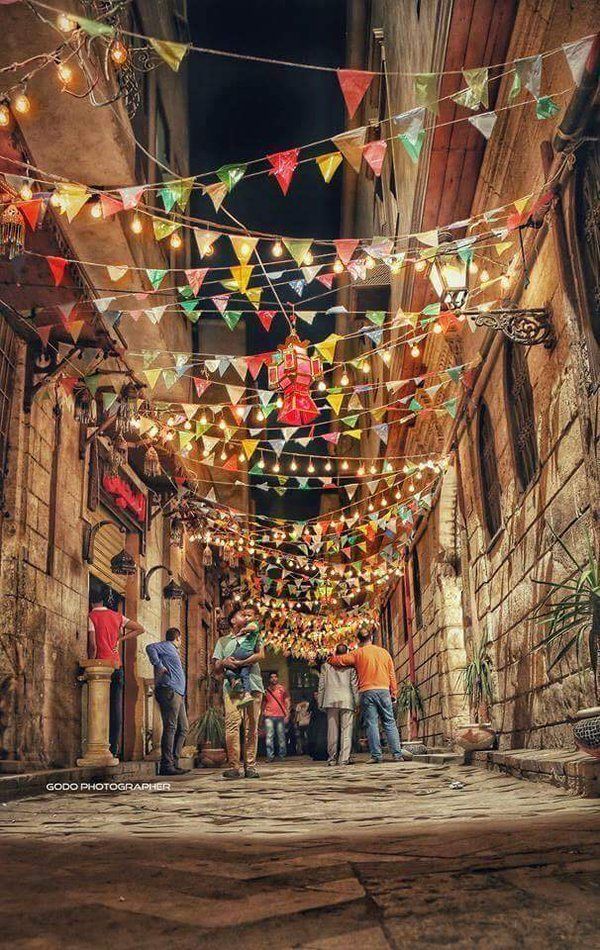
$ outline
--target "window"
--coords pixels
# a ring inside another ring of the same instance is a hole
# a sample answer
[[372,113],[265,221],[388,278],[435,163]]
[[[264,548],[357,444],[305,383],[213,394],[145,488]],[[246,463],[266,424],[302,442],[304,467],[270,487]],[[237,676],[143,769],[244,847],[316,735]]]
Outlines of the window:
[[525,350],[524,346],[507,341],[505,347],[505,383],[509,426],[516,472],[519,484],[524,492],[533,480],[538,468],[538,457],[533,396]]
[[482,487],[482,498],[484,519],[490,538],[494,538],[501,526],[501,492],[498,474],[495,450],[494,435],[491,419],[487,405],[482,400],[479,410],[478,448]]
[[413,591],[416,628],[419,629],[423,626],[422,597],[418,552],[415,548],[412,553]]

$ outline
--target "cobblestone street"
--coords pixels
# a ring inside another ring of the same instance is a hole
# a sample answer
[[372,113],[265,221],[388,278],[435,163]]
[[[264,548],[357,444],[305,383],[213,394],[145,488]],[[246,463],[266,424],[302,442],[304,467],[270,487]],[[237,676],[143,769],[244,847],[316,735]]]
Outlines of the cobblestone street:
[[364,948],[435,946],[476,947],[598,947],[595,919],[600,909],[600,812],[596,801],[577,799],[557,790],[469,767],[417,763],[332,769],[320,764],[299,761],[262,767],[262,781],[228,783],[215,772],[203,772],[172,782],[170,791],[58,794],[9,803],[1,808],[3,920],[3,945],[37,948],[70,947],[223,947],[231,940],[239,948],[287,947],[348,948],[358,939]]

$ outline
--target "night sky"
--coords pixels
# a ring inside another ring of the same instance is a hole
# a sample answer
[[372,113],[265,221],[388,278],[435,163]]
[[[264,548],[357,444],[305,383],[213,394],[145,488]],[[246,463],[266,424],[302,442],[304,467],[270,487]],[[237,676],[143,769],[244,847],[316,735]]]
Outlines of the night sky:
[[[325,138],[344,129],[343,101],[335,74],[218,58],[197,53],[189,57],[191,168],[195,173],[213,170],[224,164],[242,162]],[[257,0],[251,2],[205,0],[188,4],[192,43],[206,47],[335,67],[345,64],[345,0]],[[330,237],[339,234],[342,169],[327,186],[315,162],[297,168],[286,198],[274,178],[265,175],[240,182],[225,203],[228,210],[251,230],[260,230],[292,237]],[[261,513],[289,517],[293,499],[294,517],[311,517],[318,513],[318,492],[289,492],[281,499],[274,493],[258,492],[255,497]],[[274,349],[286,334],[286,323],[276,317],[267,336],[256,317],[249,316],[246,320],[248,353]],[[209,198],[196,198],[195,214],[220,223],[231,223],[223,213],[216,219]],[[315,323],[316,339],[323,339],[332,329],[330,318],[320,318]],[[222,259],[210,258],[213,264],[230,263],[232,254],[229,247],[223,249]],[[324,290],[319,283],[306,287],[305,297]],[[302,304],[291,288],[284,298]],[[308,338],[311,330],[303,323],[299,329]],[[273,298],[265,290],[263,308],[270,309],[265,301]],[[335,302],[333,297],[325,298],[329,307]]]

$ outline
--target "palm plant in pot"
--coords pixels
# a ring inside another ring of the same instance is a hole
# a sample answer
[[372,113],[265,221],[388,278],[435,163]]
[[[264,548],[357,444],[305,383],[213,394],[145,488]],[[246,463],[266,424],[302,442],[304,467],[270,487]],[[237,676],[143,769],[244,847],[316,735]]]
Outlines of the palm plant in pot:
[[398,695],[397,712],[396,717],[399,730],[400,730],[403,717],[406,715],[408,726],[408,732],[409,742],[402,742],[403,748],[417,755],[427,754],[427,748],[418,738],[418,721],[424,717],[424,708],[418,685],[409,679],[402,686]]
[[472,721],[457,728],[456,743],[467,752],[486,750],[494,746],[495,734],[490,721],[490,710],[494,694],[493,685],[492,662],[488,652],[488,642],[483,636],[475,649],[473,657],[462,672],[462,681],[465,696],[468,702]]
[[225,739],[225,725],[223,712],[215,705],[210,705],[203,714],[190,725],[187,738],[187,744],[195,742],[200,752],[200,763],[206,767],[219,767],[226,762]]
[[591,537],[587,535],[587,557],[582,566],[560,537],[551,529],[556,540],[567,555],[575,570],[570,579],[563,582],[537,581],[549,588],[536,611],[536,619],[543,624],[545,630],[542,643],[550,652],[557,647],[557,652],[549,663],[548,670],[552,670],[561,660],[574,653],[580,676],[591,670],[596,706],[580,709],[575,716],[574,737],[578,747],[592,756],[600,758],[600,713],[598,676],[600,663],[600,561],[593,545]]

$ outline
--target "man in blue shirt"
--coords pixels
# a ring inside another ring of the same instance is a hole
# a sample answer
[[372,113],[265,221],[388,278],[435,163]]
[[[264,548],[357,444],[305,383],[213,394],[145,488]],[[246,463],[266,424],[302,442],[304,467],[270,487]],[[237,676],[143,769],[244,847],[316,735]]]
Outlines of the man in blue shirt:
[[185,705],[185,676],[179,652],[181,641],[181,631],[173,626],[166,631],[165,640],[147,646],[146,651],[155,671],[155,695],[160,708],[163,724],[159,775],[174,775],[183,774],[189,771],[176,765],[182,750],[188,729],[188,723]]

